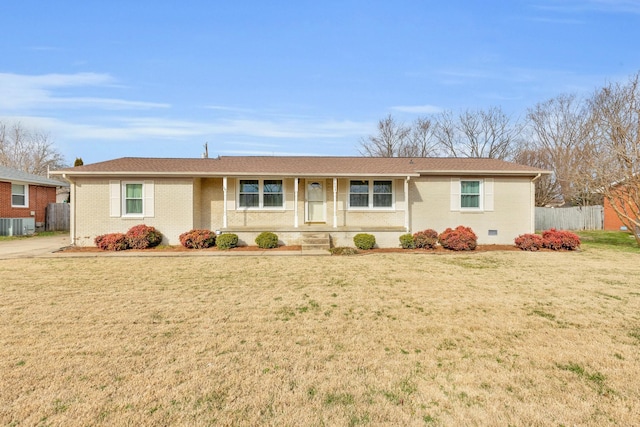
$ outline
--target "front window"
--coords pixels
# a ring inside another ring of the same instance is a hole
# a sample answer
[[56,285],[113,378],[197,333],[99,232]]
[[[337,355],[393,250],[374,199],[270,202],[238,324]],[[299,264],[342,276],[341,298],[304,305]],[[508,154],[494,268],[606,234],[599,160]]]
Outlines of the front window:
[[280,208],[284,207],[284,193],[282,180],[274,180],[250,179],[248,180],[239,180],[238,202],[240,208]]
[[27,189],[27,185],[19,184],[12,184],[11,188],[12,192],[11,197],[11,202],[12,206],[17,207],[28,207],[27,201],[28,201]]
[[143,183],[124,183],[124,215],[143,215]]
[[239,203],[240,207],[246,208],[251,207],[259,207],[260,186],[258,180],[240,180],[239,199]]
[[369,181],[350,181],[350,207],[369,207]]
[[393,208],[393,184],[391,180],[351,180],[349,190],[349,208]]
[[392,194],[392,181],[373,181],[373,207],[392,207],[392,203],[393,199]]
[[481,185],[480,181],[474,180],[476,181],[461,181],[461,208],[465,208],[478,209],[481,207],[480,203]]
[[263,198],[263,202],[265,207],[283,207],[283,187],[282,180],[265,180],[263,188],[264,190]]

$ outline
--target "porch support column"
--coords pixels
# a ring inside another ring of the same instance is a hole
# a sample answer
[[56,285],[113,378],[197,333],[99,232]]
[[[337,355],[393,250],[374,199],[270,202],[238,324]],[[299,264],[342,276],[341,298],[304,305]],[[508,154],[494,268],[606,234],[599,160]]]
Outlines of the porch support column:
[[298,213],[298,202],[299,182],[299,178],[294,178],[294,228],[298,228],[299,224]]
[[337,178],[334,177],[333,180],[333,228],[337,228]]
[[409,182],[410,178],[408,175],[404,182],[405,204],[405,228],[406,232],[410,232],[410,218],[409,211],[410,207],[409,198]]
[[227,209],[228,187],[228,179],[225,175],[225,177],[223,177],[223,228],[227,229],[228,223]]

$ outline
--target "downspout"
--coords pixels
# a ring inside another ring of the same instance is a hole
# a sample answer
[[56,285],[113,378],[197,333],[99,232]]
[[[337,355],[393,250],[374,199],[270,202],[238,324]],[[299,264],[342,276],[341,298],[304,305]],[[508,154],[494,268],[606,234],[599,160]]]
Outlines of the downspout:
[[337,222],[337,179],[335,176],[333,179],[333,228],[337,228],[338,227]]
[[299,182],[299,178],[294,178],[294,228],[298,228],[299,224],[298,214],[298,202]]
[[62,178],[66,180],[71,183],[70,190],[70,216],[69,220],[70,224],[70,244],[75,246],[76,242],[76,191],[76,187],[75,182],[71,179],[66,174],[62,174]]
[[410,176],[407,176],[404,183],[405,203],[405,230],[407,233],[410,232],[410,219],[409,210],[410,206],[409,199],[409,186]]
[[223,229],[227,228],[228,219],[227,214],[227,209],[228,187],[228,179],[225,175],[223,178]]
[[535,181],[540,178],[542,174],[538,173],[531,181],[531,218],[530,231],[531,233],[535,233]]

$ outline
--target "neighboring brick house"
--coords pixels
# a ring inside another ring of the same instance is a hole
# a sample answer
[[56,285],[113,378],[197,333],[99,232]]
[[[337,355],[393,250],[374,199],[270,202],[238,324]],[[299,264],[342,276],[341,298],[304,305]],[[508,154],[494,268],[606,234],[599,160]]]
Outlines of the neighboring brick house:
[[6,167],[0,165],[0,235],[19,235],[32,233],[37,228],[45,226],[46,208],[49,203],[56,203],[56,189],[60,187],[69,187],[68,183],[55,180]]
[[440,232],[448,227],[469,226],[475,231],[481,244],[511,244],[519,234],[534,232],[534,181],[548,171],[494,159],[446,158],[297,157],[279,156],[267,157],[226,156],[217,158],[123,158],[50,172],[71,182],[71,244],[93,245],[95,237],[102,234],[125,231],[140,223],[156,227],[164,236],[164,244],[179,244],[178,238],[181,233],[197,228],[237,233],[242,243],[253,244],[256,235],[264,231],[276,232],[283,244],[300,244],[306,233],[326,232],[335,246],[353,246],[353,235],[362,232],[374,234],[379,247],[398,247],[400,234],[432,228]]
[[[604,200],[604,229],[611,231],[631,231],[623,223],[612,206],[610,201],[605,197]],[[624,185],[617,185],[614,190],[622,192],[625,191]],[[621,198],[625,200],[629,201],[628,195],[624,194]],[[632,204],[627,205],[627,208],[634,206],[633,202]],[[633,211],[632,209],[629,211]]]

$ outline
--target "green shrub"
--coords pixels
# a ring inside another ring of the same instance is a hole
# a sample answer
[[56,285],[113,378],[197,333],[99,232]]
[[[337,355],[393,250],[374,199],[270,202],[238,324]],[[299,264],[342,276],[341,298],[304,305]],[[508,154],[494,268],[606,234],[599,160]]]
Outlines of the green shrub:
[[189,231],[181,234],[179,237],[180,242],[184,247],[192,249],[200,249],[212,247],[214,246],[216,241],[216,237],[215,233],[209,230],[203,229],[193,229]]
[[225,233],[217,236],[216,242],[219,249],[223,250],[227,250],[236,247],[238,242],[238,238],[237,234],[231,233]]
[[375,245],[376,241],[374,236],[370,234],[364,233],[360,233],[355,235],[353,239],[355,246],[359,249],[363,250],[367,250],[372,249]]
[[537,251],[543,247],[544,242],[542,236],[536,234],[532,234],[524,234],[519,236],[514,240],[515,246],[522,250],[529,251]]
[[444,248],[456,251],[463,251],[474,250],[477,246],[477,237],[470,227],[459,226],[454,229],[448,228],[442,233],[440,235],[438,241]]
[[434,249],[438,242],[438,232],[432,229],[426,229],[428,230],[421,231],[414,233],[413,237],[416,248],[429,249]]
[[413,235],[409,233],[400,236],[399,238],[401,246],[404,249],[412,249],[416,248]]
[[144,249],[154,247],[160,244],[162,240],[162,234],[153,227],[142,224],[140,224],[129,229],[125,235],[128,248],[135,249]]
[[128,249],[127,242],[125,234],[121,233],[111,233],[98,236],[94,239],[95,245],[99,248],[103,250],[116,251],[124,250]]
[[275,233],[269,232],[262,232],[256,237],[255,241],[259,248],[265,249],[276,248],[278,245],[278,237]]

